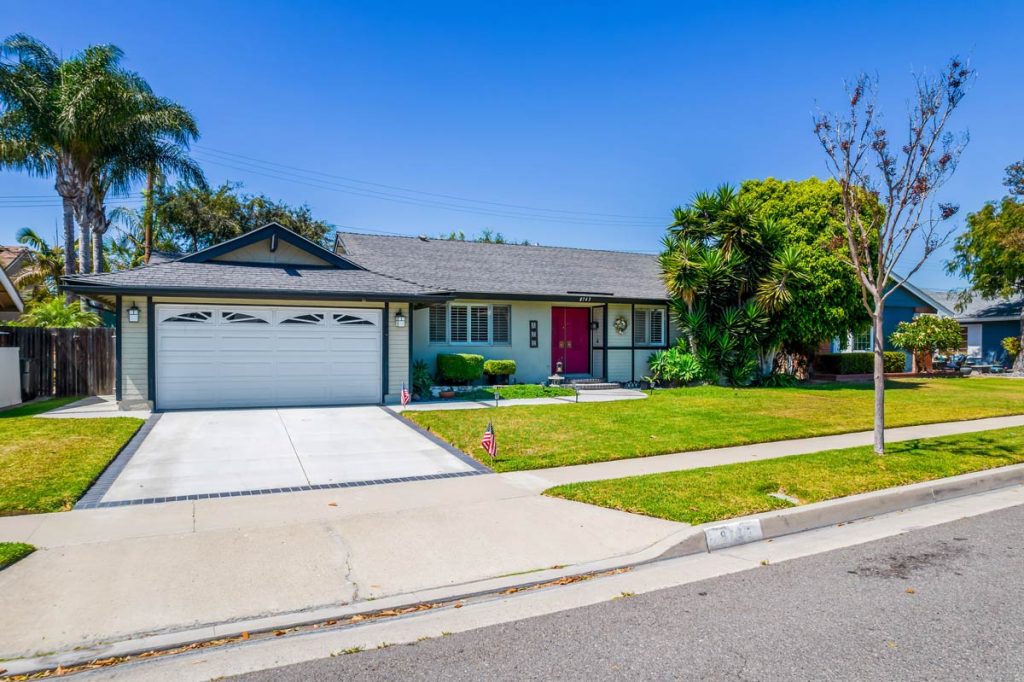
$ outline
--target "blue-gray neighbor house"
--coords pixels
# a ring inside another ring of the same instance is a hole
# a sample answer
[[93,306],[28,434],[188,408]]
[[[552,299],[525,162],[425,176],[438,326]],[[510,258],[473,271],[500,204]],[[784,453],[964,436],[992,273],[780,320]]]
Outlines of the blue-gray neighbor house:
[[1006,354],[1001,342],[1008,337],[1020,337],[1022,332],[1022,311],[1024,311],[1024,296],[1012,298],[987,299],[977,296],[962,310],[956,310],[960,293],[953,291],[931,291],[930,294],[937,300],[942,301],[961,326],[962,340],[961,351],[972,357],[979,357],[986,361],[1002,359]]

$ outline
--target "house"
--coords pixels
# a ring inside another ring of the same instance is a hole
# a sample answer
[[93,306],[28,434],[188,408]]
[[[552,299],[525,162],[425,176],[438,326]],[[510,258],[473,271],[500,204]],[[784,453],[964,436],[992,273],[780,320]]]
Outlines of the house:
[[411,364],[419,358],[431,364],[440,352],[469,352],[517,362],[517,382],[542,382],[560,363],[564,373],[624,382],[646,375],[649,354],[670,344],[669,308],[655,256],[620,252],[339,233],[334,250],[325,249],[278,225],[272,224],[194,254],[125,271],[65,277],[65,287],[117,310],[117,399],[125,408],[149,403],[160,409],[374,403],[393,403],[411,382]]
[[12,279],[21,271],[31,258],[31,254],[27,247],[19,246],[0,246],[0,323],[17,319],[24,310],[24,303],[20,293],[13,284]]
[[938,300],[942,301],[961,325],[962,340],[961,351],[971,357],[998,358],[1005,352],[1002,346],[1002,340],[1008,337],[1020,337],[1022,330],[1022,311],[1024,311],[1024,296],[1014,298],[984,299],[978,296],[961,311],[957,311],[959,292],[951,291],[930,291],[931,295]]
[[[936,297],[933,292],[918,288],[908,281],[902,281],[885,301],[883,322],[884,350],[889,351],[900,350],[891,345],[889,338],[896,329],[900,322],[909,322],[919,315],[926,314],[945,316],[953,316],[953,310],[947,306],[945,297]],[[869,352],[873,351],[874,337],[873,330],[869,329],[859,333],[852,333],[845,339],[835,339],[831,342],[829,350],[833,352]],[[906,357],[904,371],[912,371],[912,354],[904,351]]]

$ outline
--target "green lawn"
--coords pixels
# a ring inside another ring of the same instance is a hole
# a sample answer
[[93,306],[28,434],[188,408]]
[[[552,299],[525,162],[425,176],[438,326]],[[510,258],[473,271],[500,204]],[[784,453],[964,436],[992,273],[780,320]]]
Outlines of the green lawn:
[[886,456],[875,456],[870,446],[690,470],[560,486],[544,491],[549,495],[635,513],[693,524],[704,523],[793,506],[790,502],[771,497],[769,493],[780,491],[807,504],[845,496],[1024,462],[1024,427],[978,433],[898,443],[888,446]]
[[[613,402],[509,407],[486,412],[440,411],[408,412],[404,415],[490,466],[491,462],[478,443],[488,420],[493,421],[499,444],[499,457],[492,467],[501,472],[612,460],[743,444],[867,430],[872,426],[872,391],[869,384],[830,384],[810,387],[737,389],[709,386],[655,391],[650,399]],[[1024,381],[1011,379],[903,379],[890,382],[887,394],[887,425],[900,426],[1024,413]]]
[[26,543],[8,542],[0,542],[0,570],[6,568],[35,551],[35,547]]
[[32,416],[71,402],[77,398],[62,398],[36,402],[0,412],[0,515],[46,512],[68,510],[144,422],[134,418],[60,419],[37,418]]

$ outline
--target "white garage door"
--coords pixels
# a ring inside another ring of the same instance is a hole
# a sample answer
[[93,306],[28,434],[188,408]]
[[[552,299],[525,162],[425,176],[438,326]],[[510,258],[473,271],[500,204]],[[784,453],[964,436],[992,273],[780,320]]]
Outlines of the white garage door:
[[381,310],[367,309],[191,305],[157,305],[155,322],[156,404],[159,409],[357,404],[381,402]]

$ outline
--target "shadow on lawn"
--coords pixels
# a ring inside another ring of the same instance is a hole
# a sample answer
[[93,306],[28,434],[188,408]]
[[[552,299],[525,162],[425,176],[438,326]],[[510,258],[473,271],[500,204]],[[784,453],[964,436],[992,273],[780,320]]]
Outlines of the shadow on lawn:
[[897,444],[900,453],[911,455],[915,457],[924,457],[943,452],[953,452],[957,455],[965,457],[973,457],[1011,462],[1019,461],[1021,457],[1022,446],[1007,443],[1001,439],[982,435],[972,434],[971,438],[952,442],[942,438],[931,440],[915,440]]

